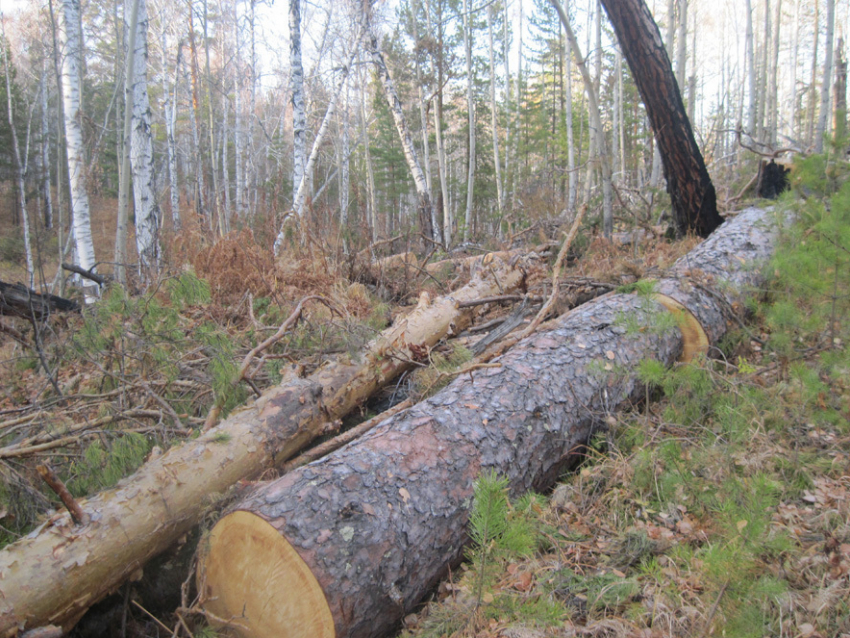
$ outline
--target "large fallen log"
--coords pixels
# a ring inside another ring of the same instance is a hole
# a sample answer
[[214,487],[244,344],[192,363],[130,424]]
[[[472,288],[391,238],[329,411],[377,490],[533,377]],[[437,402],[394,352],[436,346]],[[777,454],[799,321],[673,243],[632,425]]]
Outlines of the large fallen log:
[[[198,583],[205,609],[244,637],[362,637],[383,635],[408,613],[461,555],[475,479],[487,468],[508,477],[513,494],[550,486],[569,462],[576,460],[588,438],[611,412],[631,406],[645,392],[634,371],[641,360],[652,357],[671,365],[686,350],[704,349],[723,335],[760,276],[754,266],[771,253],[773,234],[764,211],[751,210],[724,226],[674,266],[668,277],[659,282],[657,299],[613,293],[586,304],[525,339],[497,361],[502,366],[462,376],[433,397],[385,421],[372,432],[335,453],[262,486],[239,502],[213,527],[198,569]],[[665,307],[680,315],[684,329],[628,331],[623,317],[651,328]]]
[[89,522],[77,527],[67,515],[57,516],[44,527],[0,551],[0,637],[16,636],[23,630],[50,624],[70,628],[93,603],[110,593],[199,522],[215,494],[223,493],[240,480],[254,478],[270,468],[279,467],[314,438],[329,431],[329,424],[350,412],[378,389],[410,367],[428,360],[430,348],[445,336],[461,331],[471,320],[474,309],[460,307],[466,302],[524,286],[526,262],[510,265],[494,258],[468,285],[450,295],[431,301],[424,297],[417,308],[371,341],[357,360],[340,360],[322,367],[305,379],[296,378],[271,390],[215,428],[148,463],[114,489],[100,493],[82,505]]

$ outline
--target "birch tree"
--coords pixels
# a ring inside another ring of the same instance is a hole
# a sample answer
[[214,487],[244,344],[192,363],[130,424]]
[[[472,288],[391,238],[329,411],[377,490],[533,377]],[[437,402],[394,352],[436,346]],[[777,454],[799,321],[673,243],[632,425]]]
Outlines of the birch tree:
[[[96,265],[91,228],[91,215],[86,180],[86,164],[84,152],[82,128],[80,59],[82,54],[80,0],[61,0],[58,36],[61,53],[61,80],[64,124],[75,249],[75,264],[86,270],[93,270]],[[97,287],[87,281],[81,282],[88,302],[93,301],[97,294]]]
[[815,153],[823,153],[824,137],[826,133],[831,108],[830,97],[830,92],[832,80],[833,63],[834,30],[835,24],[835,0],[826,0],[826,29],[825,58],[820,101],[820,109],[817,128],[815,136]]
[[493,25],[493,15],[494,9],[492,5],[487,7],[487,16],[490,72],[490,82],[491,124],[497,198],[498,219],[501,220],[503,216],[503,190],[501,166],[499,153],[498,116],[497,112],[496,93],[495,57],[494,48]]
[[158,269],[161,252],[159,239],[160,213],[157,201],[156,177],[153,160],[153,147],[151,125],[151,115],[147,85],[148,47],[147,43],[148,23],[146,0],[131,0],[138,3],[138,14],[135,27],[136,33],[132,54],[134,58],[132,80],[132,106],[131,151],[130,155],[133,184],[136,238],[140,273],[146,277],[152,272]]
[[293,208],[297,211],[298,207],[295,203],[296,194],[305,175],[306,155],[306,118],[304,92],[304,74],[302,60],[300,0],[289,0],[290,63],[290,90],[293,115],[293,161],[292,184]]
[[418,197],[418,217],[422,234],[429,239],[434,239],[434,231],[431,225],[432,215],[432,204],[427,186],[425,175],[421,167],[401,103],[378,43],[378,39],[369,19],[368,8],[365,8],[366,13],[366,47],[376,68],[377,74],[383,88],[387,102],[400,138],[406,161],[415,185]]

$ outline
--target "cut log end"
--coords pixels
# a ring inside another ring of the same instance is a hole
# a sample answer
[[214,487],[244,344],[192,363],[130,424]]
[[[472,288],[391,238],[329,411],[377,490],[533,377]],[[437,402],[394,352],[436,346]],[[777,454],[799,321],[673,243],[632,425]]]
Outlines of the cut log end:
[[662,294],[654,294],[653,298],[675,316],[680,330],[683,336],[683,349],[679,360],[686,363],[691,361],[698,355],[708,353],[709,340],[706,333],[699,321],[685,306],[672,298]]
[[257,515],[244,511],[236,511],[221,519],[211,532],[202,566],[204,573],[199,575],[206,609],[218,618],[229,622],[229,627],[241,636],[256,638],[335,638],[334,621],[323,591],[310,569],[293,548],[273,526]]

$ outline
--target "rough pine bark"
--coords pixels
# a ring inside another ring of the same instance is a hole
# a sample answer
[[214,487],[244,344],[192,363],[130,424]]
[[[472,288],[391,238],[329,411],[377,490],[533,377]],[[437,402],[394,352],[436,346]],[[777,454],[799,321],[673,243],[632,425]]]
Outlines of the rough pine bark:
[[[734,323],[731,308],[741,309],[748,289],[762,280],[754,266],[770,254],[774,234],[764,212],[750,209],[679,261],[658,285],[659,300],[612,293],[593,301],[550,323],[548,329],[529,336],[489,368],[461,376],[435,396],[383,422],[369,434],[330,455],[261,486],[231,508],[213,529],[200,563],[198,582],[204,606],[219,618],[232,619],[231,628],[241,636],[259,638],[278,636],[364,638],[384,635],[418,604],[460,557],[464,546],[474,481],[488,470],[507,476],[513,496],[552,485],[567,465],[581,457],[582,447],[612,412],[632,406],[646,392],[636,373],[639,363],[649,357],[671,365],[702,329],[703,346],[717,341]],[[624,314],[649,326],[665,308],[680,314],[685,329],[629,333],[621,319]]]
[[671,196],[676,232],[681,235],[691,232],[705,238],[722,223],[716,204],[716,193],[685,111],[680,92],[657,26],[643,0],[602,0],[635,79],[660,148],[668,192]]
[[526,263],[521,259],[512,266],[492,257],[466,287],[434,300],[422,299],[419,307],[374,338],[357,357],[344,359],[325,365],[306,378],[288,379],[198,438],[173,448],[114,487],[81,503],[90,522],[78,527],[67,515],[57,515],[42,530],[0,550],[0,638],[13,638],[23,631],[53,623],[69,630],[88,608],[138,572],[149,559],[162,552],[200,521],[216,494],[223,493],[239,481],[254,478],[271,468],[279,467],[312,440],[336,428],[340,419],[395,377],[427,359],[430,348],[450,334],[459,332],[471,322],[474,310],[460,304],[523,287]]

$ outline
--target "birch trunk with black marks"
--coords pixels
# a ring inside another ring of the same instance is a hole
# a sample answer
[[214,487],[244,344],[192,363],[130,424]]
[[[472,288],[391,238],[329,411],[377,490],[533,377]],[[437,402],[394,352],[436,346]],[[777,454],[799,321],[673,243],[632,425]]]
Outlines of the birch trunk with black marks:
[[135,0],[138,4],[138,13],[135,26],[136,33],[134,50],[127,54],[134,57],[132,80],[132,123],[130,141],[130,161],[132,170],[135,220],[135,231],[140,273],[147,279],[158,270],[161,253],[159,236],[160,222],[160,212],[157,200],[156,175],[154,166],[150,108],[147,85],[148,47],[147,43],[148,23],[146,0]]
[[[512,496],[549,487],[570,464],[581,458],[583,448],[612,412],[632,407],[646,392],[636,373],[641,360],[654,359],[668,365],[716,343],[734,323],[732,315],[742,310],[749,290],[763,280],[754,266],[770,255],[774,235],[765,212],[753,209],[742,214],[678,262],[657,286],[658,294],[653,298],[611,293],[582,306],[521,341],[490,368],[463,375],[433,397],[383,422],[367,435],[332,454],[263,485],[232,506],[212,530],[198,566],[198,585],[204,606],[218,618],[231,620],[230,629],[243,637],[365,638],[383,636],[417,605],[462,555],[475,479],[492,470],[508,478]],[[620,318],[625,315],[651,326],[657,313],[677,313],[682,329],[628,331]]]
[[420,226],[420,230],[424,236],[436,241],[435,234],[432,224],[432,204],[425,176],[420,164],[402,106],[378,43],[378,38],[366,15],[366,37],[367,49],[374,64],[398,133],[407,164],[414,182],[418,197],[418,218]]
[[289,0],[290,60],[290,85],[291,101],[293,112],[293,162],[292,185],[293,209],[300,213],[295,202],[296,196],[305,174],[306,159],[306,116],[304,96],[304,74],[302,61],[300,0]]
[[473,87],[474,83],[472,61],[472,36],[470,24],[470,0],[463,0],[462,10],[463,14],[463,35],[466,65],[467,83],[467,122],[468,130],[466,196],[465,225],[463,235],[463,241],[468,241],[473,222],[474,182],[476,155],[475,112],[473,97]]
[[[74,255],[76,265],[91,272],[96,265],[91,226],[91,214],[87,189],[86,164],[83,140],[81,115],[81,78],[80,61],[82,46],[80,37],[81,21],[79,0],[61,0],[58,39],[61,52],[61,77],[64,125],[75,248]],[[84,280],[82,286],[87,300],[92,301],[97,295],[97,288]]]
[[816,153],[822,153],[824,146],[824,137],[827,132],[827,127],[831,110],[830,94],[832,81],[833,63],[833,51],[835,20],[835,0],[827,0],[825,58],[822,81],[820,103],[820,108],[818,122],[814,140]]

